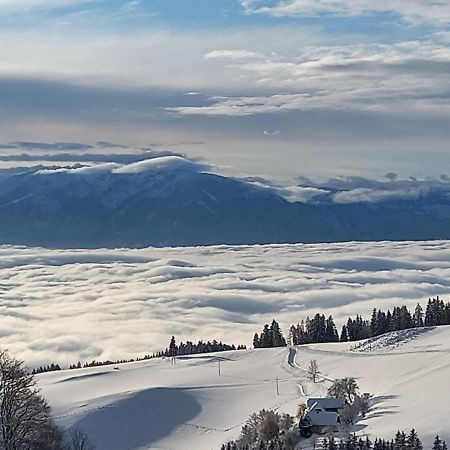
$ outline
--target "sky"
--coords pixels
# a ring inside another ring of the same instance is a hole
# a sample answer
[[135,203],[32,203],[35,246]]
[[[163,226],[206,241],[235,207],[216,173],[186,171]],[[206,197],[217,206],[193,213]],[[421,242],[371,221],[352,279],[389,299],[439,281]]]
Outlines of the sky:
[[68,142],[94,146],[100,141],[131,148],[169,150],[201,158],[237,175],[258,175],[285,181],[300,177],[364,176],[380,178],[391,171],[402,176],[437,177],[450,174],[449,160],[450,80],[450,3],[415,0],[237,0],[0,0],[0,153],[9,154],[8,142]]

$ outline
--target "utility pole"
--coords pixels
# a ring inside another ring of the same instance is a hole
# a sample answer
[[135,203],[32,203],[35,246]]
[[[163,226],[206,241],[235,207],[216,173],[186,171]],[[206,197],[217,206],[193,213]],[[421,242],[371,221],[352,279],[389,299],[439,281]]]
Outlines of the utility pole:
[[276,393],[278,397],[279,395],[279,380],[277,375],[276,380]]
[[219,359],[218,364],[218,373],[220,377],[221,375],[221,362]]

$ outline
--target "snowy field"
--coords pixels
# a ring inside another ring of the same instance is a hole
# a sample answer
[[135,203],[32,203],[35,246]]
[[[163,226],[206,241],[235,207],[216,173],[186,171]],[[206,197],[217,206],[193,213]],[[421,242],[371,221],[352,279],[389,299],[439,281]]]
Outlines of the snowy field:
[[285,330],[289,325],[317,312],[333,315],[338,325],[349,315],[361,314],[369,318],[373,307],[387,308],[402,304],[413,308],[418,301],[425,303],[429,296],[441,295],[447,301],[450,290],[450,241],[436,242],[368,243],[322,244],[318,245],[228,246],[188,248],[125,250],[53,250],[19,247],[0,246],[0,346],[33,366],[54,362],[64,364],[95,359],[111,359],[136,357],[165,348],[172,334],[179,340],[221,339],[229,343],[250,345],[254,332],[261,329],[263,324],[276,318]]
[[[363,345],[356,351],[349,349],[355,344],[322,344],[290,348],[248,350],[190,357],[179,357],[175,365],[164,359],[114,366],[49,373],[38,376],[40,386],[53,407],[55,415],[63,426],[82,428],[97,445],[97,450],[218,450],[223,442],[238,435],[241,427],[250,414],[263,408],[272,408],[282,412],[295,413],[297,404],[308,396],[322,395],[330,384],[328,380],[338,377],[355,376],[362,391],[373,394],[373,405],[365,420],[355,425],[359,433],[390,438],[399,429],[409,430],[415,426],[425,444],[425,450],[430,449],[436,433],[450,442],[449,420],[450,416],[450,326],[423,330],[419,333],[402,332],[380,337],[364,350]],[[312,358],[317,360],[322,375],[316,385],[306,379],[305,370]],[[279,396],[276,390],[276,377],[279,381]],[[217,369],[221,360],[221,376]]]

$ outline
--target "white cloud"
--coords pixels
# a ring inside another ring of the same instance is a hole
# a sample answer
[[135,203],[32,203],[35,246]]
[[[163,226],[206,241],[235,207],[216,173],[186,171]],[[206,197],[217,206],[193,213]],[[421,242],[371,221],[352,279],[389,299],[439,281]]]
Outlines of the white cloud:
[[249,59],[260,58],[263,56],[254,52],[242,49],[238,49],[236,50],[215,50],[206,54],[204,59]]
[[377,203],[398,199],[411,199],[418,198],[429,192],[426,187],[414,187],[416,188],[392,190],[378,190],[366,188],[359,188],[348,191],[339,192],[333,196],[333,201],[336,203],[344,204],[360,202]]
[[263,113],[269,113],[299,110],[341,109],[391,113],[415,112],[441,114],[450,114],[447,97],[450,86],[447,74],[450,68],[450,49],[448,45],[436,42],[409,41],[392,44],[369,44],[318,46],[307,46],[298,50],[295,56],[285,57],[273,54],[260,61],[236,61],[227,69],[235,71],[235,76],[247,81],[252,80],[254,85],[265,93],[258,95],[210,97],[211,105],[181,107],[170,109],[180,114],[242,116]]
[[[279,28],[232,29],[228,34],[204,30],[184,31],[157,30],[122,33],[99,31],[93,34],[56,29],[51,32],[24,32],[0,31],[0,37],[3,44],[0,49],[0,75],[5,77],[34,78],[74,82],[86,85],[127,88],[146,87],[160,87],[181,89],[187,92],[203,92],[213,89],[222,89],[250,87],[253,81],[235,77],[233,69],[228,69],[229,61],[253,60],[268,49],[272,51],[287,52],[296,47],[298,40],[305,43],[322,42],[327,39],[312,28]],[[241,48],[244,41],[246,49]]]
[[318,311],[333,315],[341,325],[347,315],[359,313],[368,316],[374,307],[384,308],[403,303],[411,307],[431,296],[448,294],[450,290],[450,242],[410,243],[377,243],[317,244],[315,245],[242,246],[125,250],[54,250],[0,246],[0,289],[2,301],[0,307],[0,345],[33,365],[51,361],[66,363],[87,360],[139,356],[165,347],[172,333],[179,339],[217,338],[228,342],[249,344],[254,332],[275,316],[284,327]]
[[275,1],[257,0],[241,0],[241,3],[244,7],[247,13],[258,13],[271,15],[276,17],[293,16],[312,16],[324,14],[347,16],[351,16],[364,15],[376,13],[394,13],[402,17],[411,22],[423,21],[432,22],[440,24],[448,24],[450,21],[450,4],[444,1],[431,2],[427,0],[392,0],[388,2],[384,2],[376,0],[279,0]]
[[113,170],[113,173],[125,174],[126,173],[140,173],[148,171],[175,170],[180,169],[187,170],[200,171],[206,168],[206,166],[189,160],[179,156],[165,156],[163,157],[155,158],[126,165],[117,169]]
[[33,8],[37,7],[42,8],[49,8],[70,6],[85,3],[89,3],[93,0],[0,0],[0,7],[3,10],[0,10],[0,14],[5,12],[16,11],[24,11]]
[[109,172],[112,174],[135,174],[152,171],[169,171],[181,169],[198,172],[210,170],[212,166],[193,161],[180,156],[174,156],[162,156],[131,163],[127,164],[121,164],[113,162],[107,162],[98,164],[92,163],[88,163],[82,167],[66,168],[67,167],[56,168],[52,167],[39,170],[35,174],[42,175],[49,175],[61,173],[66,173],[74,175],[81,175],[85,176],[94,175],[101,172]]

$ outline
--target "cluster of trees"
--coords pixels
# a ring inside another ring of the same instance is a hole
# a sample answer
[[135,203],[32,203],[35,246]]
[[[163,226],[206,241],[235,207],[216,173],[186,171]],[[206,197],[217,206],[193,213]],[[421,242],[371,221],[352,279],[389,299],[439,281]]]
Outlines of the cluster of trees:
[[[162,351],[156,352],[150,355],[146,355],[140,358],[136,358],[115,360],[106,360],[102,361],[94,360],[82,364],[79,360],[76,364],[70,364],[68,369],[78,369],[121,364],[147,360],[160,357],[164,357],[205,353],[218,352],[230,350],[243,350],[247,348],[245,345],[237,345],[239,346],[225,344],[216,340],[204,342],[201,340],[196,344],[190,341],[177,345],[174,335],[172,336],[169,347]],[[62,370],[58,364],[51,363],[53,364],[32,369],[32,375],[48,372]]]
[[293,417],[288,414],[281,415],[273,411],[262,410],[258,413],[252,414],[242,429],[240,436],[236,441],[231,441],[221,446],[221,450],[294,450],[300,439],[299,431],[295,425],[295,421]]
[[438,297],[433,299],[429,299],[424,313],[422,306],[418,303],[412,313],[406,306],[394,307],[392,312],[389,310],[385,311],[374,309],[370,321],[365,321],[358,315],[355,320],[349,318],[347,324],[343,326],[340,341],[353,341],[378,336],[390,331],[396,331],[418,327],[431,326],[450,325],[450,302],[446,303]]
[[282,347],[287,345],[285,339],[278,323],[274,319],[269,327],[269,324],[265,324],[262,331],[259,335],[256,332],[253,339],[253,344],[254,348],[261,348]]
[[[359,438],[354,435],[349,435],[346,439],[342,439],[338,441],[333,437],[326,439],[324,446],[324,450],[423,450],[423,445],[416,431],[413,429],[407,434],[402,431],[398,431],[393,440],[387,440],[376,438],[373,442],[367,438],[363,439]],[[436,435],[432,449],[433,450],[447,450],[447,444]]]
[[120,364],[133,362],[147,360],[156,357],[155,355],[147,355],[141,358],[113,360],[109,360],[101,361],[93,360],[90,362],[85,362],[83,365],[79,360],[77,364],[71,364],[69,367],[70,370],[77,369],[95,367]]
[[23,362],[12,358],[5,352],[0,352],[0,448],[6,450],[92,450],[93,448],[83,433],[76,431],[66,436],[60,428],[56,425],[51,416],[49,407],[45,400],[40,394],[36,387],[34,376],[23,364]]
[[[68,367],[69,370],[77,369],[110,365],[114,365],[133,362],[146,360],[154,358],[158,356],[156,353],[151,355],[146,355],[142,358],[113,360],[109,360],[101,361],[93,360],[90,362],[86,362],[83,364],[79,361],[75,364],[70,364]],[[42,373],[62,370],[59,364],[55,364],[51,363],[53,364],[32,369],[32,374],[34,375]],[[161,354],[164,352],[160,352]]]
[[[425,312],[419,303],[412,313],[406,306],[395,307],[391,310],[385,311],[374,309],[370,320],[364,319],[361,315],[357,315],[353,318],[349,317],[339,335],[332,315],[327,318],[322,314],[317,313],[312,319],[308,317],[295,325],[290,326],[288,340],[289,345],[296,345],[316,343],[355,341],[381,335],[387,332],[401,330],[418,327],[431,326],[450,325],[450,302],[445,303],[439,296],[428,300]],[[286,346],[286,342],[277,322],[273,319],[271,327],[266,323],[261,334],[255,333],[253,341],[254,348]]]
[[35,375],[41,373],[47,372],[60,371],[61,369],[61,367],[57,364],[52,364],[54,363],[51,364],[46,366],[42,366],[38,368],[33,369],[32,371],[32,375]]
[[429,299],[426,309],[424,321],[424,326],[431,326],[450,325],[450,302],[446,303],[438,297],[434,299]]
[[290,326],[288,340],[291,345],[297,345],[313,343],[330,342],[338,342],[339,338],[337,330],[332,316],[326,317],[318,313],[311,320],[308,316],[305,321],[302,320],[299,324]]
[[239,346],[225,344],[220,341],[216,341],[216,340],[204,342],[201,340],[196,344],[188,340],[186,343],[181,342],[178,346],[174,336],[172,336],[169,346],[166,350],[158,355],[167,357],[171,357],[183,355],[187,355],[203,353],[209,353],[233,350],[242,350],[246,349],[246,345],[237,345]]

